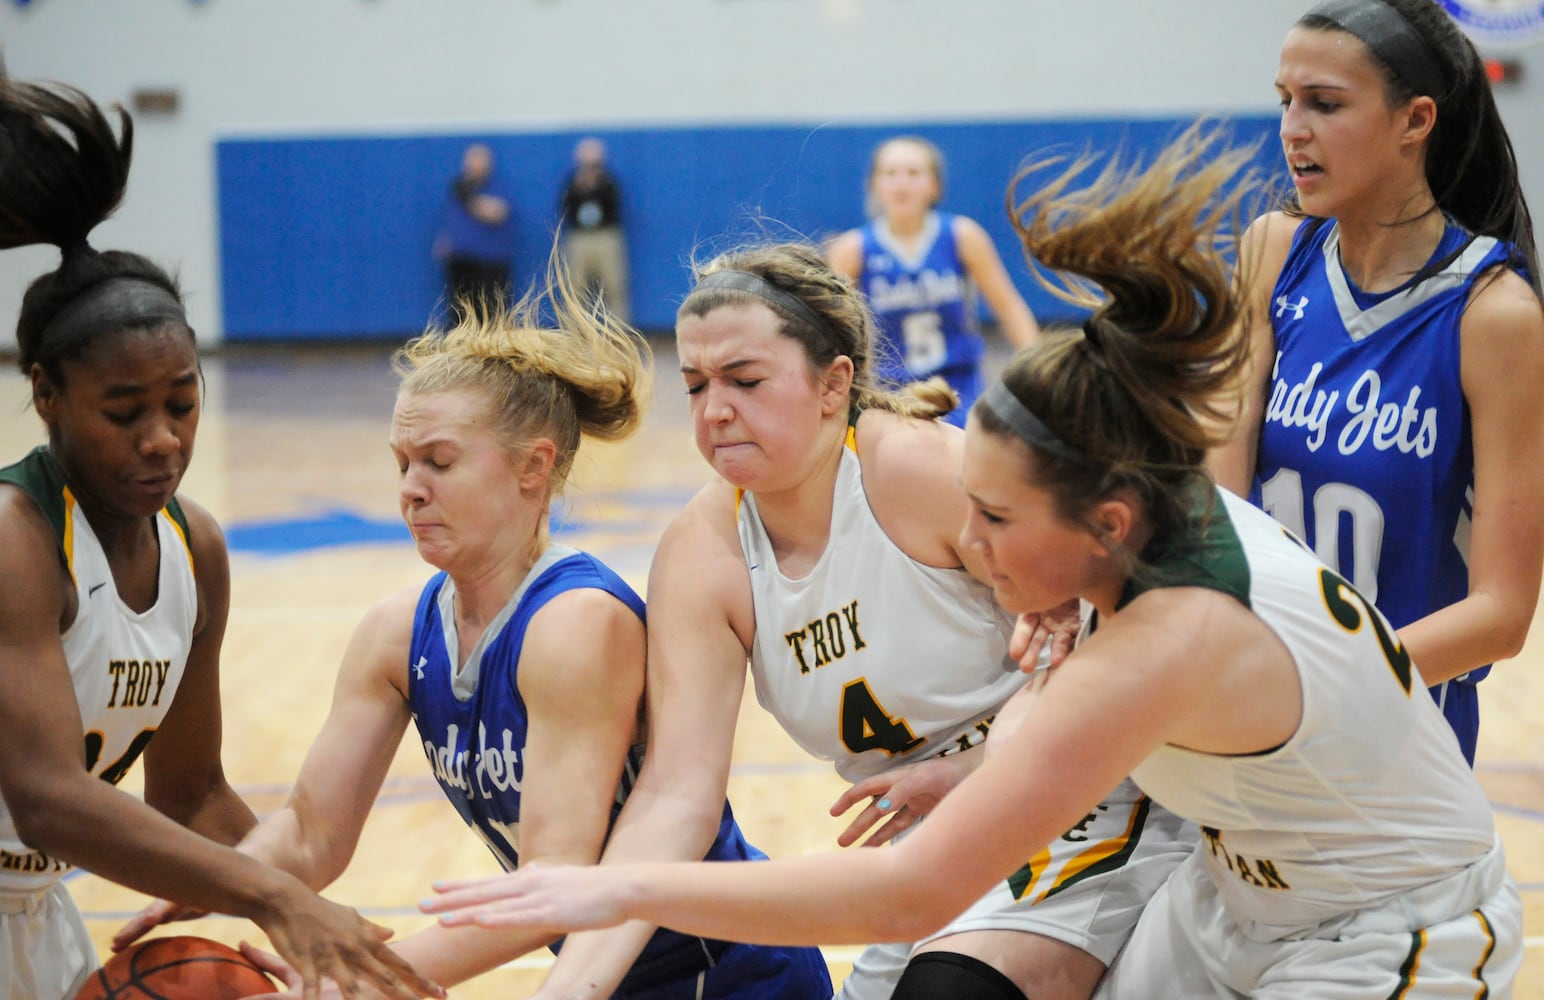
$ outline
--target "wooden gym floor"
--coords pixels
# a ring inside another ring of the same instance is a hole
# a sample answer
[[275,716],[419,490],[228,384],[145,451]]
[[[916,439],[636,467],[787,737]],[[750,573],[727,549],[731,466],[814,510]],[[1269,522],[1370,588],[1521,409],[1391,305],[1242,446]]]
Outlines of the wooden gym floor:
[[[224,656],[225,764],[230,780],[260,815],[280,805],[327,710],[336,664],[356,622],[376,599],[428,577],[397,517],[396,468],[385,443],[395,384],[384,347],[368,346],[301,349],[235,347],[207,359],[208,403],[184,492],[208,506],[226,529],[232,550],[233,600]],[[561,537],[604,558],[642,592],[653,545],[669,518],[709,474],[692,441],[670,342],[656,340],[657,380],[654,405],[640,435],[622,444],[585,443],[572,475]],[[414,907],[434,878],[493,873],[498,867],[476,838],[467,833],[430,778],[420,749],[411,738],[405,741],[349,870],[327,893],[405,934],[427,923]],[[1536,721],[1544,695],[1543,625],[1518,660],[1501,664],[1481,689],[1484,715],[1477,772],[1493,804],[1526,905],[1528,944],[1517,1000],[1544,1000],[1544,729]],[[831,849],[842,824],[825,813],[843,786],[828,766],[808,760],[749,698],[741,716],[730,795],[749,838],[774,857]],[[146,901],[143,897],[79,872],[70,886],[103,953],[114,931]],[[0,384],[0,456],[13,460],[42,438],[39,420],[26,408],[26,381],[13,374]],[[535,954],[452,991],[470,1000],[526,995],[539,981],[548,960]],[[174,930],[235,942],[244,938],[267,944],[254,926],[218,915]],[[845,974],[853,949],[827,949],[835,978]]]

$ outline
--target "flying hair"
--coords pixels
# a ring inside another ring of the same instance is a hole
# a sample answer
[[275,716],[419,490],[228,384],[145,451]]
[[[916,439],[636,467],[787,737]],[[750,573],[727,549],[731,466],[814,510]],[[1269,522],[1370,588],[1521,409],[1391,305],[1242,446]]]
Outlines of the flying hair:
[[[1207,477],[1202,465],[1206,451],[1224,439],[1247,356],[1241,301],[1233,294],[1234,269],[1227,255],[1242,227],[1242,203],[1260,190],[1254,171],[1246,169],[1254,148],[1228,148],[1222,127],[1199,122],[1185,130],[1144,169],[1111,157],[1081,188],[1073,185],[1099,165],[1095,155],[1033,160],[1021,170],[1008,191],[1010,212],[1036,279],[1061,299],[1092,312],[1083,329],[1049,334],[1014,358],[1002,376],[1006,389],[1057,439],[1069,446],[1077,460],[1034,445],[1036,480],[1052,489],[1064,515],[1078,520],[1089,505],[1123,488],[1141,496],[1160,528],[1181,527],[1188,516],[1188,494]],[[1011,426],[979,402],[974,413],[989,433],[1012,433]],[[1063,169],[1025,197],[1017,197],[1027,180],[1060,165]]]
[[485,394],[496,431],[511,448],[541,436],[550,437],[558,449],[553,478],[554,494],[561,491],[583,435],[600,440],[622,440],[636,431],[648,402],[651,384],[651,352],[641,335],[606,312],[603,306],[590,304],[573,286],[555,248],[549,256],[544,286],[530,289],[513,304],[496,296],[480,309],[461,309],[462,321],[446,330],[431,330],[405,344],[393,358],[405,395],[471,389]]

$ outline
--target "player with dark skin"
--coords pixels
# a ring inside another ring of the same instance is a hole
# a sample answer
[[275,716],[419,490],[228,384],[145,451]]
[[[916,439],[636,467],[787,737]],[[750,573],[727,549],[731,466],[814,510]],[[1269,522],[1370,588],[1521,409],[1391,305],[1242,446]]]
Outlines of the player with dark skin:
[[[366,981],[397,998],[444,995],[384,946],[391,932],[231,847],[256,822],[222,770],[219,660],[231,587],[224,538],[212,515],[177,492],[192,455],[203,402],[199,357],[176,284],[162,269],[137,254],[92,249],[86,237],[123,197],[132,146],[132,123],[122,111],[119,135],[103,112],[78,90],[13,82],[0,75],[0,249],[52,243],[64,253],[60,265],[28,286],[17,325],[18,360],[49,443],[0,473],[0,671],[0,930],[0,950],[24,959],[0,967],[0,998],[69,998],[96,965],[95,951],[62,882],[75,866],[136,890],[252,919],[303,975],[312,997],[324,975],[345,984],[350,996]],[[143,754],[145,800],[118,791],[114,785]]]

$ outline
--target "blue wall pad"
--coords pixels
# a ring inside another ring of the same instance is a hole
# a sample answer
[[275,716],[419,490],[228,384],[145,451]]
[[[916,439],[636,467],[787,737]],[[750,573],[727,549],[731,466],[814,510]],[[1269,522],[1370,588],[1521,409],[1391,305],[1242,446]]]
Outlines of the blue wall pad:
[[[689,283],[688,262],[750,239],[829,236],[863,222],[863,183],[871,150],[882,139],[903,132],[923,135],[944,150],[948,170],[943,208],[975,218],[991,233],[1018,286],[1043,320],[1075,318],[1031,278],[1004,209],[1006,185],[1026,156],[1049,151],[1073,155],[1086,151],[1146,159],[1193,118],[1046,120],[938,124],[729,126],[492,134],[232,137],[216,144],[225,335],[232,340],[399,337],[419,332],[443,312],[441,270],[429,252],[465,145],[485,141],[497,156],[495,188],[512,201],[517,236],[516,285],[522,288],[541,275],[558,217],[559,191],[577,138],[594,133],[606,141],[612,168],[623,190],[623,215],[631,249],[634,321],[644,329],[668,330]],[[1260,141],[1258,162],[1275,184],[1283,183],[1274,114],[1230,118],[1227,124],[1237,144]]]

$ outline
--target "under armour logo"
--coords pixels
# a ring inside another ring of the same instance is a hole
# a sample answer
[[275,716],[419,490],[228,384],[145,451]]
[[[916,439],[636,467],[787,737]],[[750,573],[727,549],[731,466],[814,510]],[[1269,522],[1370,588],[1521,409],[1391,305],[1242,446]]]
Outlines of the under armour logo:
[[421,655],[418,661],[412,668],[415,671],[416,679],[423,680],[425,676],[425,671],[424,669],[427,664],[427,658]]
[[1305,308],[1309,302],[1308,297],[1304,296],[1294,303],[1287,300],[1285,294],[1275,298],[1277,308],[1274,315],[1279,318],[1289,309],[1293,312],[1293,319],[1299,320],[1303,318]]

